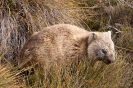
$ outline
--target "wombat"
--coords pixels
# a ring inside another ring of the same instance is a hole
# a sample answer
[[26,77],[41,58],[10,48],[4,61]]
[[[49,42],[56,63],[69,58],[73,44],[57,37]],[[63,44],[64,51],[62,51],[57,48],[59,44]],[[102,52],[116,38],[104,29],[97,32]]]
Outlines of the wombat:
[[60,63],[68,61],[73,59],[78,60],[83,59],[81,58],[93,59],[96,61],[102,61],[107,64],[111,64],[110,63],[115,61],[115,53],[114,44],[111,38],[111,31],[105,32],[90,32],[88,31],[73,25],[67,24],[58,24],[56,25],[55,25],[48,27],[45,28],[39,32],[34,33],[31,37],[23,47],[20,53],[19,62],[19,64],[25,63],[25,64],[28,63],[29,64],[26,65],[31,65],[31,63],[37,63],[38,63],[42,65],[55,62],[56,63]]

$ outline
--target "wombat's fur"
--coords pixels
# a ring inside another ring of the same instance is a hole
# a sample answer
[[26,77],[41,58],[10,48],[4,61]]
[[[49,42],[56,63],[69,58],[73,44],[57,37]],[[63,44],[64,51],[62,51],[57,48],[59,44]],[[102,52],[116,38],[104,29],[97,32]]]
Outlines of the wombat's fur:
[[[114,61],[115,59],[115,55],[114,44],[111,38],[111,32],[89,32],[83,29],[73,25],[67,24],[57,24],[59,25],[55,25],[48,27],[44,28],[43,30],[34,34],[33,35],[27,42],[23,47],[21,51],[19,60],[19,64],[24,63],[29,61],[33,63],[36,62],[40,63],[42,65],[49,63],[54,62],[60,63],[68,60],[86,58],[91,58],[95,60],[101,60],[105,63],[108,64]],[[29,63],[28,64],[29,66]]]

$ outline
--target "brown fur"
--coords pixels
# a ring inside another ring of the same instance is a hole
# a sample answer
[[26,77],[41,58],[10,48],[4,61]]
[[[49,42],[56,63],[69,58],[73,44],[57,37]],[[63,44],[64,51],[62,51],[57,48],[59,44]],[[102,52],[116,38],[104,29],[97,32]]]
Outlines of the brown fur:
[[[53,62],[61,63],[62,62],[68,61],[74,59],[89,58],[93,58],[97,60],[101,60],[107,64],[114,61],[114,53],[115,53],[114,49],[114,45],[111,39],[111,33],[109,32],[89,32],[83,29],[73,25],[67,24],[57,24],[59,25],[55,25],[48,27],[44,28],[43,30],[34,34],[27,42],[23,47],[21,51],[19,60],[19,64],[26,62],[27,63],[28,61],[33,62],[31,63],[37,62],[43,65],[46,64]],[[103,58],[102,54],[104,54],[101,51],[102,50],[104,49],[106,50],[108,54]],[[110,62],[107,61],[109,60]],[[28,63],[27,65],[29,65]]]

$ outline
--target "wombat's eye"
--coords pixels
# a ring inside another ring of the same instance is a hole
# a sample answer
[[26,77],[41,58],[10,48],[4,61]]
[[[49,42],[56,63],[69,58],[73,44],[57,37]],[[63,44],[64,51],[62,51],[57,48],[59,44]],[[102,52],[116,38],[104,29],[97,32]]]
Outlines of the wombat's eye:
[[102,49],[102,53],[107,54],[107,51],[104,49]]

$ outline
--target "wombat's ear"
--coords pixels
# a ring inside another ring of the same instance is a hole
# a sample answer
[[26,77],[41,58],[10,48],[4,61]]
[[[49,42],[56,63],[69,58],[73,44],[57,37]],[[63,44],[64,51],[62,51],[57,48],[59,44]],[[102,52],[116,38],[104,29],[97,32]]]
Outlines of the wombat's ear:
[[108,31],[109,36],[111,39],[111,31]]
[[92,33],[88,38],[88,43],[91,43],[92,41],[97,39],[97,34],[96,33]]
[[92,33],[94,41],[96,38],[97,40],[97,34],[93,33]]

